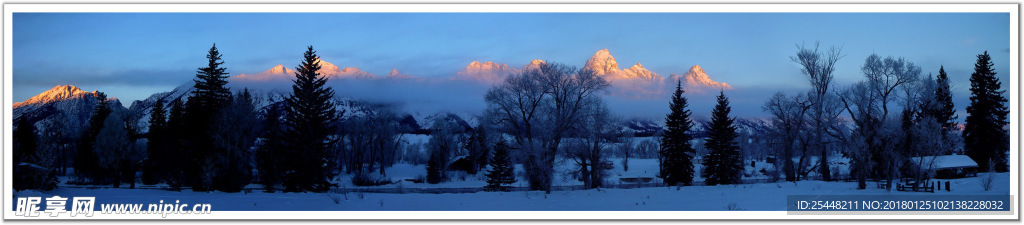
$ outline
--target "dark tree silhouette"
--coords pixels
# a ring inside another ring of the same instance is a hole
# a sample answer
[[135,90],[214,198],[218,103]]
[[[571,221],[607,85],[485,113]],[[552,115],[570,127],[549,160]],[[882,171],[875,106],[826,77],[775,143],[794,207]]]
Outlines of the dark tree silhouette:
[[826,52],[819,51],[818,46],[816,42],[814,49],[806,48],[803,46],[799,46],[799,50],[796,56],[791,57],[791,60],[800,64],[802,68],[801,72],[808,76],[812,89],[808,97],[812,100],[813,104],[811,110],[814,119],[813,148],[820,153],[819,160],[819,172],[822,176],[822,179],[828,181],[832,179],[829,164],[828,151],[823,139],[827,133],[826,128],[832,118],[827,118],[825,102],[833,79],[836,62],[843,57],[841,54],[842,48],[833,46]]
[[955,114],[955,107],[952,98],[952,94],[948,76],[944,70],[944,68],[940,66],[940,71],[936,78],[935,100],[939,107],[937,111],[933,115],[936,120],[941,123],[943,128],[949,131],[956,130],[958,125],[956,121],[958,117]]
[[332,99],[334,95],[333,89],[325,85],[328,78],[320,76],[319,71],[320,67],[319,58],[311,45],[309,46],[300,65],[296,68],[295,79],[292,87],[293,93],[285,100],[288,105],[285,121],[287,125],[287,133],[288,149],[294,151],[288,153],[288,166],[285,170],[284,181],[285,191],[307,191],[320,192],[327,191],[331,185],[329,181],[333,176],[330,164],[334,162],[328,158],[327,150],[336,142],[327,137],[335,130],[334,125],[338,118]]
[[259,182],[263,185],[266,192],[271,192],[275,190],[277,186],[281,184],[282,168],[282,158],[284,158],[283,152],[286,150],[284,141],[283,126],[280,121],[281,116],[279,107],[275,104],[271,104],[264,119],[263,140],[257,151],[257,166],[259,173]]
[[17,125],[13,135],[14,137],[14,164],[17,165],[22,162],[27,163],[38,163],[38,158],[37,151],[38,147],[36,129],[33,122],[30,122],[28,118],[24,117],[17,120]]
[[162,177],[163,169],[167,168],[166,154],[167,147],[166,136],[167,124],[163,101],[159,99],[154,105],[150,114],[147,150],[147,156],[142,167],[142,184],[151,185],[160,182],[160,178]]
[[104,122],[111,112],[106,94],[101,92],[96,95],[98,102],[95,106],[84,133],[81,138],[75,158],[75,172],[78,177],[91,179],[95,183],[102,183],[104,179],[102,179],[105,174],[99,171],[101,166],[97,163],[98,159],[93,147],[97,136],[99,132],[103,127]]
[[671,100],[670,107],[671,112],[666,116],[666,130],[662,138],[661,148],[659,152],[660,162],[660,176],[666,184],[674,186],[679,184],[684,185],[690,185],[693,179],[694,171],[692,160],[695,154],[695,151],[689,142],[694,138],[688,133],[692,126],[691,113],[686,107],[688,106],[687,99],[681,95],[685,92],[681,89],[681,82],[677,80],[677,86]]
[[427,173],[426,180],[427,183],[434,184],[440,183],[443,181],[442,176],[442,166],[439,158],[442,157],[441,154],[436,153],[435,154],[433,150],[426,166]]
[[476,174],[478,170],[485,166],[487,163],[488,156],[490,153],[487,147],[487,135],[483,126],[479,126],[472,131],[471,135],[464,145],[464,149],[468,152],[470,161],[472,165],[467,172],[470,174]]
[[[1008,110],[1005,104],[1007,99],[1002,95],[1006,92],[1000,90],[1001,83],[992,68],[993,64],[987,51],[977,57],[977,61],[975,65],[975,72],[971,74],[971,91],[970,104],[967,108],[968,115],[965,121],[965,128],[963,134],[965,145],[965,153],[977,162],[982,171],[987,171],[990,167],[1000,172],[1008,171],[1006,152],[1009,148],[1009,140],[1004,126],[1008,125],[1007,118]],[[990,166],[991,162],[996,164]]]
[[490,161],[490,169],[486,175],[487,179],[487,184],[485,188],[492,191],[508,191],[511,187],[510,185],[516,182],[514,171],[514,166],[511,162],[508,145],[504,141],[500,141],[495,144],[493,154]]
[[728,98],[724,96],[724,90],[717,98],[717,103],[712,113],[710,128],[704,146],[709,150],[709,154],[704,157],[702,175],[705,179],[704,183],[708,185],[727,184],[737,184],[741,183],[742,169],[743,171],[742,155],[736,141],[738,136],[734,122],[735,118],[729,116],[731,109]]
[[165,158],[158,163],[165,165],[161,169],[164,171],[162,179],[174,190],[179,190],[185,184],[185,176],[183,163],[187,161],[186,157],[188,152],[185,149],[187,138],[186,131],[186,110],[183,102],[179,98],[171,102],[171,107],[168,113],[167,128],[165,135],[165,139],[167,144],[166,149]]
[[224,63],[214,43],[206,56],[209,65],[197,69],[194,88],[186,103],[186,128],[188,136],[185,151],[191,151],[185,154],[189,156],[185,162],[185,182],[192,186],[193,191],[211,191],[213,181],[214,159],[215,148],[214,143],[215,118],[231,100],[231,91],[226,87],[228,75],[225,68],[220,66]]
[[197,69],[194,87],[190,101],[199,106],[206,107],[205,110],[216,109],[230,102],[232,95],[230,91],[226,86],[228,82],[228,74],[225,67],[221,67],[223,63],[222,56],[214,44],[208,52],[206,56],[208,63],[207,67],[202,67]]
[[247,88],[242,91],[237,93],[216,118],[214,129],[214,144],[216,151],[214,155],[215,172],[212,184],[216,190],[227,192],[238,192],[251,182],[252,173],[250,148],[254,145],[257,135],[257,120],[254,100]]

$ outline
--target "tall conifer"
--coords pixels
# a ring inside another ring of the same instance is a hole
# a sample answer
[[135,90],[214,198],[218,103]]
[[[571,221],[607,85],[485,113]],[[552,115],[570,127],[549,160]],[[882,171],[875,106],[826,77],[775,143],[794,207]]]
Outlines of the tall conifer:
[[702,175],[705,179],[705,184],[709,185],[724,184],[739,184],[743,169],[742,160],[742,155],[736,141],[738,136],[736,128],[733,124],[735,119],[729,116],[731,109],[728,98],[724,96],[724,92],[720,92],[720,94],[717,98],[717,103],[712,113],[710,128],[704,146],[709,150],[709,154],[704,157]]
[[256,156],[257,166],[259,173],[259,182],[263,185],[266,192],[272,192],[277,186],[281,184],[282,164],[282,158],[286,156],[281,153],[284,151],[283,128],[280,119],[280,109],[277,104],[271,104],[264,119],[264,123],[262,144],[258,148]]
[[185,177],[185,182],[192,186],[193,191],[210,191],[213,181],[214,159],[213,155],[215,151],[212,137],[214,136],[214,119],[230,101],[232,96],[230,90],[226,87],[228,75],[225,68],[220,66],[224,63],[215,43],[207,53],[208,65],[197,69],[194,87],[186,103],[186,135],[188,135],[186,143],[185,154],[189,156],[184,169]]
[[167,143],[165,157],[162,170],[164,170],[162,179],[174,190],[179,190],[185,183],[184,163],[187,162],[186,140],[189,136],[185,134],[186,130],[186,110],[182,99],[176,99],[171,102],[171,107],[168,113],[167,127],[165,135],[166,145]]
[[167,144],[165,139],[167,126],[166,113],[164,109],[164,105],[162,100],[158,100],[154,105],[150,114],[147,150],[147,157],[142,168],[142,183],[148,185],[156,184],[160,181],[162,170],[166,168],[165,164],[166,160],[166,152]]
[[487,185],[485,186],[488,190],[499,191],[508,191],[511,187],[510,185],[516,182],[514,171],[514,166],[511,162],[509,148],[504,141],[500,141],[495,144],[493,154],[490,161],[490,169],[486,175],[487,179]]
[[958,125],[956,121],[958,117],[955,114],[955,107],[952,98],[952,94],[948,76],[941,65],[940,70],[936,78],[935,100],[938,105],[938,110],[935,115],[936,121],[940,122],[943,128],[949,131],[956,130]]
[[666,117],[666,130],[662,138],[661,148],[659,152],[660,170],[660,176],[667,185],[690,185],[693,179],[694,171],[692,160],[695,154],[695,151],[689,142],[694,138],[688,133],[692,126],[691,113],[686,107],[688,106],[687,99],[681,95],[684,93],[681,86],[681,81],[677,81],[677,86],[671,100],[670,107],[671,112]]
[[1005,91],[1000,90],[1001,82],[995,77],[996,73],[993,69],[993,64],[987,51],[978,56],[975,66],[975,72],[970,75],[971,89],[970,105],[966,108],[968,115],[965,121],[965,128],[963,134],[966,154],[978,163],[981,170],[986,171],[991,167],[1000,172],[1008,170],[1008,159],[1006,154],[1009,149],[1009,139],[1004,128],[1008,123],[1006,118],[1009,111],[1005,105],[1007,100],[1003,95]]
[[95,106],[84,133],[81,138],[75,158],[75,174],[81,178],[88,178],[95,182],[100,182],[100,176],[105,175],[99,172],[99,168],[98,159],[93,147],[96,137],[103,126],[106,119],[112,112],[109,106],[109,102],[105,93],[100,92],[96,96],[98,102]]
[[321,67],[318,57],[312,46],[309,46],[300,65],[296,68],[295,79],[292,87],[293,93],[285,100],[288,105],[285,117],[287,132],[288,148],[295,152],[288,152],[288,157],[295,157],[289,161],[284,180],[285,191],[305,191],[322,192],[327,190],[330,186],[329,180],[333,177],[330,164],[334,161],[328,158],[327,152],[333,142],[328,136],[335,130],[334,125],[338,118],[332,99],[334,95],[334,90],[326,85],[327,78],[318,73]]

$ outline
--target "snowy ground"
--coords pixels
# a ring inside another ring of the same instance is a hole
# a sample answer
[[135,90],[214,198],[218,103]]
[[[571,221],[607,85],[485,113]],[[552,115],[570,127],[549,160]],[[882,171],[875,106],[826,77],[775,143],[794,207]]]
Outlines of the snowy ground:
[[[482,175],[466,176],[466,181],[456,177],[450,182],[439,184],[414,183],[406,181],[378,187],[353,187],[349,182],[346,186],[347,193],[264,193],[258,190],[247,193],[207,193],[186,191],[178,192],[155,189],[129,189],[66,187],[47,192],[25,191],[14,193],[15,197],[34,196],[97,196],[97,205],[105,203],[156,203],[162,200],[166,202],[178,200],[182,203],[210,203],[215,211],[290,211],[331,211],[340,210],[363,211],[398,211],[405,210],[428,211],[477,211],[490,210],[513,211],[570,211],[577,210],[600,211],[718,211],[730,209],[737,210],[774,211],[785,210],[786,195],[1008,195],[1010,187],[1009,173],[995,174],[993,190],[984,191],[980,181],[988,174],[980,174],[976,177],[938,181],[950,181],[952,190],[948,192],[941,190],[934,193],[891,192],[877,188],[872,182],[867,190],[855,190],[856,183],[812,181],[744,184],[738,185],[672,187],[655,187],[624,189],[605,188],[598,190],[554,191],[550,194],[534,191],[454,193],[435,194],[425,193],[364,193],[358,188],[396,189],[409,190],[413,189],[474,188],[483,186]],[[621,177],[653,177],[656,172],[656,161],[630,159],[630,171],[623,171],[616,160],[616,167],[609,172],[609,182],[617,181]],[[399,164],[388,170],[389,178],[396,181],[418,176],[424,171],[422,165]],[[556,185],[578,185],[579,181],[568,179],[556,180]],[[517,182],[514,186],[525,186],[525,182]],[[348,177],[341,177],[339,182],[343,182]],[[337,203],[332,198],[339,199]]]

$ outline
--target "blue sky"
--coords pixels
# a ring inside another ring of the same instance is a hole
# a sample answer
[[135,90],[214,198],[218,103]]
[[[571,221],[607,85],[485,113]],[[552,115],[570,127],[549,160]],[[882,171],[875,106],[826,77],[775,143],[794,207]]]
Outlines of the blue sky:
[[223,54],[229,72],[233,74],[260,72],[278,64],[295,67],[307,45],[313,45],[324,59],[341,67],[358,67],[373,74],[386,75],[393,67],[409,75],[425,77],[449,77],[473,61],[495,61],[519,67],[536,58],[581,66],[597,50],[608,48],[623,68],[639,62],[649,69],[666,77],[671,73],[684,73],[693,65],[701,65],[714,80],[728,83],[737,88],[807,88],[807,82],[791,59],[799,43],[843,46],[845,57],[837,64],[836,81],[842,85],[863,79],[859,69],[867,55],[874,54],[903,57],[920,65],[925,73],[936,73],[943,64],[964,100],[976,55],[988,50],[1005,88],[1009,89],[1009,14],[987,13],[849,13],[833,14],[811,13],[553,13],[141,13],[15,13],[13,19],[13,60],[14,102],[21,101],[57,85],[70,84],[88,90],[101,90],[127,104],[190,81],[196,68],[205,65],[205,51],[215,42]]

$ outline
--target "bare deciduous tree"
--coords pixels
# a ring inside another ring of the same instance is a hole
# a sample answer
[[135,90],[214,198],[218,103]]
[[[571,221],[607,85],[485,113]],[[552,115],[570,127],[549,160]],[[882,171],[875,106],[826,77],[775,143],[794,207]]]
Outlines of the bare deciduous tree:
[[580,123],[586,109],[598,100],[597,96],[610,85],[607,81],[590,70],[578,70],[574,67],[556,63],[545,63],[534,69],[530,69],[509,77],[502,83],[495,86],[489,90],[485,97],[488,107],[487,112],[504,133],[510,134],[514,139],[513,149],[519,149],[526,157],[525,167],[528,172],[528,180],[531,189],[550,192],[555,156],[563,139],[568,135],[569,130]]
[[[858,179],[858,188],[865,188],[868,171],[873,171],[875,177],[886,180],[888,189],[892,187],[892,180],[898,176],[898,165],[903,162],[906,156],[896,153],[895,149],[905,134],[900,127],[898,120],[889,115],[889,104],[896,100],[895,94],[897,89],[914,83],[922,70],[914,64],[902,58],[896,59],[889,57],[882,59],[877,54],[873,54],[866,59],[861,69],[867,79],[854,85],[839,94],[845,110],[849,115],[855,126],[854,131],[849,139],[845,140],[848,145]],[[904,96],[904,101],[913,100],[908,96]]]
[[[807,111],[811,108],[811,105],[803,95],[798,95],[791,97],[786,97],[783,93],[778,92],[766,102],[762,109],[772,114],[773,118],[774,136],[781,138],[777,146],[781,147],[781,155],[779,159],[782,163],[782,167],[788,181],[798,181],[799,179],[797,168],[793,161],[794,153],[794,146],[799,134],[806,128]],[[806,155],[805,151],[802,155]]]
[[813,145],[814,149],[820,152],[819,159],[819,172],[824,180],[831,180],[829,168],[827,149],[823,140],[830,118],[826,118],[826,114],[824,107],[824,100],[832,83],[836,62],[844,56],[841,55],[842,47],[833,46],[826,52],[819,51],[817,42],[812,50],[800,45],[797,55],[791,58],[794,62],[799,63],[802,67],[801,72],[808,77],[812,90],[809,98],[813,103],[812,112],[814,124]]
[[565,151],[566,158],[573,160],[579,169],[573,172],[579,172],[584,184],[584,188],[597,188],[603,186],[604,172],[607,152],[605,150],[611,148],[613,142],[620,137],[620,133],[617,128],[617,119],[613,118],[606,106],[602,103],[598,103],[589,106],[594,108],[587,109],[578,126],[574,127],[571,132],[574,138],[568,140],[568,146],[565,147]]
[[346,122],[345,131],[347,141],[341,157],[348,173],[356,172],[357,173],[377,171],[381,175],[386,176],[386,169],[394,164],[397,151],[398,151],[404,141],[401,134],[398,132],[400,127],[394,114],[388,111],[371,111],[364,115],[351,118]]

